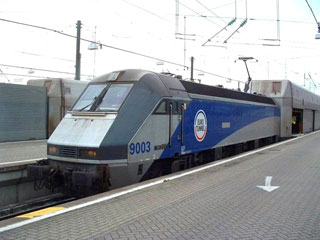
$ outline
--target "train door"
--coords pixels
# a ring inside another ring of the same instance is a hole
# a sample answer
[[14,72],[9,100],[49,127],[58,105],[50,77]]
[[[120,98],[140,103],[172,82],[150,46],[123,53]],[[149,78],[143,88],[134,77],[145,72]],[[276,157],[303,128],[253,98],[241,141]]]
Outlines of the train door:
[[184,115],[186,107],[186,104],[180,101],[171,101],[169,104],[169,146],[174,154],[174,158],[180,156],[183,151],[184,139]]
[[292,134],[300,134],[302,133],[303,125],[303,110],[299,109],[293,109],[292,114]]

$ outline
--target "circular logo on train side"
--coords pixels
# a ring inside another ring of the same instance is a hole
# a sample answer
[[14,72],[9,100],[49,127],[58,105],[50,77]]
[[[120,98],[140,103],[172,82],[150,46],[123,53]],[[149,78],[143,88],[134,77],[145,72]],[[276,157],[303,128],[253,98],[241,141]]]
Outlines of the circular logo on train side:
[[206,135],[207,131],[207,118],[205,113],[203,110],[199,110],[196,114],[194,120],[194,132],[195,138],[196,138],[198,142],[202,142],[204,139]]

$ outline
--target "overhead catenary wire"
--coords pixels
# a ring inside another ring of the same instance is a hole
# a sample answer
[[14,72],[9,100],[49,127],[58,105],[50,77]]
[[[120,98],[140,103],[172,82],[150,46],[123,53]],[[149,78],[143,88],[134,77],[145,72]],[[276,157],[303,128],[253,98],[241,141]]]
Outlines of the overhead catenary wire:
[[[182,64],[176,63],[172,61],[167,60],[140,53],[125,49],[105,44],[100,42],[93,42],[92,40],[88,39],[81,38],[81,40],[89,43],[93,43],[101,45],[101,46],[105,47],[119,51],[138,56],[158,61],[162,61],[162,62],[181,67],[186,67]],[[63,32],[53,29],[41,26],[30,24],[20,22],[6,19],[0,18],[0,21],[16,24],[28,27],[36,28],[39,29],[53,32],[58,34],[76,39],[76,36]],[[200,71],[209,75],[228,80],[242,82],[244,82],[240,80],[234,79],[217,74],[206,71],[199,69],[193,69],[196,71]]]
[[1,73],[5,76],[15,76],[22,77],[37,78],[50,79],[53,77],[43,76],[27,75],[21,74],[5,73],[1,71]]
[[244,20],[240,23],[239,27],[233,32],[231,34],[228,38],[224,40],[224,43],[228,43],[227,42],[237,31],[238,33],[238,30],[244,26],[248,21],[248,13],[247,0],[245,0],[245,12],[246,16]]
[[16,51],[19,53],[29,55],[40,57],[44,57],[52,59],[54,59],[62,61],[73,62],[73,63],[76,61],[69,59],[59,58],[55,57],[42,55],[37,53],[33,53],[21,51]]
[[[31,69],[39,71],[54,73],[66,74],[70,75],[74,75],[74,73],[61,71],[56,70],[52,70],[37,68],[21,66],[11,65],[5,64],[1,64],[0,62],[0,66],[13,68],[26,69]],[[93,75],[81,74],[83,76],[91,76]]]
[[[199,16],[204,17],[206,16],[204,16],[200,13],[187,6],[186,4],[181,3],[181,1],[178,3],[185,8],[191,11]],[[205,18],[205,19],[213,24],[218,26],[221,27],[222,27],[221,25],[215,22],[208,18]],[[186,14],[185,16],[187,16]]]
[[230,21],[227,25],[220,30],[211,37],[204,43],[200,46],[208,46],[207,43],[210,42],[212,42],[210,41],[222,32],[222,31],[226,30],[228,26],[232,25],[236,20],[236,18],[234,18],[234,19]]
[[[257,46],[275,46],[280,47],[277,45],[268,45],[260,43],[256,43],[240,42],[228,42],[229,46],[230,44],[235,45],[240,45]],[[300,47],[296,46],[284,45],[282,44],[282,46],[282,47],[298,49],[317,49],[317,50],[320,48],[310,47]],[[282,41],[283,44],[283,42],[287,42],[287,41]],[[290,42],[289,40],[288,43],[289,42]]]
[[221,18],[210,9],[198,0],[195,0],[197,3],[210,12],[224,23],[228,23],[222,18]]
[[210,43],[212,39],[219,35],[222,31],[227,30],[227,26],[228,27],[235,23],[237,19],[237,0],[235,0],[234,4],[235,6],[235,15],[233,19],[228,23],[227,24],[227,25],[220,30],[211,37],[209,39],[208,38],[206,42],[201,45],[202,46],[208,46],[210,45],[206,45],[209,41]]
[[[279,19],[279,22],[285,23],[302,24],[314,24],[314,22],[304,21],[293,20],[287,19]],[[249,21],[267,21],[274,22],[278,21],[276,19],[260,18],[255,18],[251,17],[246,19]],[[191,15],[187,14],[184,16],[189,17],[193,17],[210,18],[216,18],[218,17],[206,15]],[[227,19],[231,19],[234,17],[226,16],[221,16],[219,18]],[[238,20],[244,20],[247,18],[241,17],[237,17]]]
[[[210,9],[213,10],[225,7],[230,5],[234,5],[235,4],[233,0],[232,2],[227,3],[213,8]],[[236,0],[239,2],[243,1],[245,0]]]
[[157,14],[150,11],[144,8],[126,0],[120,0],[136,8],[141,10],[142,11],[154,16],[162,20],[169,22],[169,20],[162,17],[158,15]]
[[6,75],[0,68],[0,73],[5,77],[8,82],[10,82],[9,78],[7,77],[7,73]]
[[[289,60],[304,59],[312,58],[316,58],[320,57],[320,55],[310,55],[312,56],[308,55],[310,56],[301,56],[297,57],[281,58],[275,58],[271,59],[274,61]],[[317,61],[319,60],[314,60]]]
[[244,20],[243,20],[236,30],[233,32],[231,34],[228,38],[224,40],[224,43],[227,43],[230,38],[237,32],[239,32],[237,31],[247,23],[247,19],[246,19]]
[[[311,79],[311,81],[315,88],[317,88],[317,86],[313,79],[311,75],[311,73],[308,73],[309,78],[307,78],[305,77],[306,81],[307,80],[309,79],[309,82]],[[305,76],[305,74],[303,75]]]

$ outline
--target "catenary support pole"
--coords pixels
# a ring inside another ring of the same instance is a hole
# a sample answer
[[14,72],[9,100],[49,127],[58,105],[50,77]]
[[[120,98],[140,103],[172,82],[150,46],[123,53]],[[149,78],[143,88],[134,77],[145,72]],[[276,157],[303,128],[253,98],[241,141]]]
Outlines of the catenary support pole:
[[80,80],[80,75],[81,59],[80,46],[81,30],[81,22],[79,19],[77,22],[77,29],[76,50],[76,64],[75,69],[76,67],[75,74],[75,80]]
[[193,83],[194,81],[193,75],[194,67],[194,57],[191,57],[191,78],[190,78]]

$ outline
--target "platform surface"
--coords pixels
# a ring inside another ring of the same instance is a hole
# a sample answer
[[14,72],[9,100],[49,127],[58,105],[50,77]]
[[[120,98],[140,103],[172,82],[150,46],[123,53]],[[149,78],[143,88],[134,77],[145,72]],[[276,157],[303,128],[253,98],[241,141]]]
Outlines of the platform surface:
[[[320,131],[307,136],[251,154],[246,153],[241,157],[233,157],[229,162],[165,182],[161,181],[149,187],[143,187],[145,183],[132,186],[62,205],[65,209],[50,218],[44,216],[27,220],[20,218],[11,219],[0,223],[0,239],[177,239],[300,239],[320,239]],[[266,185],[279,186],[276,190],[269,192],[257,187]],[[131,188],[131,192],[118,197],[113,196]],[[23,226],[12,225],[15,221]],[[266,184],[266,176],[270,177]],[[88,205],[82,208],[80,204]],[[14,228],[8,231],[8,226]],[[92,201],[99,201],[94,205]],[[151,184],[154,180],[146,182]],[[70,211],[73,207],[78,209]]]
[[25,160],[37,159],[42,158],[46,158],[47,148],[47,140],[35,140],[31,141],[27,141],[11,142],[0,143],[0,168],[2,164],[6,164],[16,162],[22,162]]

